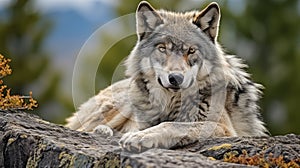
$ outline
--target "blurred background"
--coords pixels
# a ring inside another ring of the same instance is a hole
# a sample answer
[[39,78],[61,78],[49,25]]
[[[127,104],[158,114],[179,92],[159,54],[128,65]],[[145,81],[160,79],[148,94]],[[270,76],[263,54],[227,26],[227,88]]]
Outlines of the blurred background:
[[[11,65],[14,73],[3,80],[11,88],[14,94],[26,95],[32,90],[34,98],[38,100],[40,106],[32,112],[51,122],[63,124],[66,118],[78,108],[74,106],[72,94],[72,78],[77,57],[89,37],[100,27],[114,19],[135,12],[137,5],[140,1],[128,0],[0,0],[0,53],[7,57],[12,59]],[[248,70],[255,81],[265,86],[264,96],[260,103],[264,120],[272,135],[291,133],[300,134],[300,0],[221,0],[217,1],[221,7],[222,16],[219,40],[229,54],[235,54],[244,59],[249,66]],[[119,66],[132,49],[136,42],[136,35],[130,35],[120,40],[115,37],[115,33],[135,29],[134,20],[121,19],[117,28],[106,30],[100,34],[94,48],[83,54],[89,55],[84,62],[86,65],[80,82],[77,86],[83,96],[80,103],[110,84],[114,73],[117,67],[121,73],[113,79],[116,80],[124,78],[122,74],[124,67]],[[155,7],[178,11],[182,11],[194,9],[199,10],[212,1],[198,0],[148,0]],[[94,83],[95,88],[89,88],[89,81],[84,78],[90,74],[88,66],[94,62],[93,58],[97,58],[102,50],[110,41],[118,41],[106,52],[99,65]]]

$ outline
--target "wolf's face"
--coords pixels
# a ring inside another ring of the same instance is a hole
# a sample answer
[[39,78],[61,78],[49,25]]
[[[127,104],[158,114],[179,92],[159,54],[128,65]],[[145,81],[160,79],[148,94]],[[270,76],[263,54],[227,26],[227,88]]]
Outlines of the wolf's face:
[[[151,40],[151,48],[152,52],[150,52],[148,57],[150,65],[154,71],[156,79],[159,85],[171,91],[176,91],[180,89],[185,89],[191,86],[194,82],[196,75],[198,71],[202,64],[201,58],[201,54],[197,46],[186,43],[176,38],[171,35],[158,33],[154,37],[153,35],[154,44]],[[147,71],[147,67],[145,70],[142,66],[143,70]]]
[[136,15],[137,19],[137,24],[138,42],[127,63],[129,70],[126,72],[133,73],[140,72],[146,75],[155,77],[157,84],[166,89],[175,92],[181,89],[186,89],[193,85],[197,85],[197,81],[206,79],[209,75],[218,59],[217,49],[215,44],[218,32],[219,18],[220,20],[219,7],[215,2],[211,4],[201,12],[196,11],[184,13],[176,13],[160,10],[158,11],[152,8],[148,2],[141,2],[138,7]]

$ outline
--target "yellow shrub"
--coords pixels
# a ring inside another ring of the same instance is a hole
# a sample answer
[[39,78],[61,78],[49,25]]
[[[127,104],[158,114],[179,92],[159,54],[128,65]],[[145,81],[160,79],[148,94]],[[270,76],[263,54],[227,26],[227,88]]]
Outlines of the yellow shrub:
[[32,94],[32,92],[29,93],[29,96],[11,95],[10,94],[11,89],[9,89],[5,84],[4,86],[2,78],[6,76],[11,74],[12,72],[9,65],[10,59],[6,59],[3,55],[0,54],[0,109],[5,110],[32,110],[32,109],[37,107],[37,101],[33,99]]

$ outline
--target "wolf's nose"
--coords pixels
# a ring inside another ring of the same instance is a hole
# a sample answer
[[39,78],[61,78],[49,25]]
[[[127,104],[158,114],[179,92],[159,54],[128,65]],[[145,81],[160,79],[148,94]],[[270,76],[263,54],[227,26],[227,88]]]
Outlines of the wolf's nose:
[[170,84],[172,84],[172,85],[177,87],[178,86],[182,84],[184,77],[182,74],[176,73],[171,73],[173,74],[169,74],[169,76],[168,76]]

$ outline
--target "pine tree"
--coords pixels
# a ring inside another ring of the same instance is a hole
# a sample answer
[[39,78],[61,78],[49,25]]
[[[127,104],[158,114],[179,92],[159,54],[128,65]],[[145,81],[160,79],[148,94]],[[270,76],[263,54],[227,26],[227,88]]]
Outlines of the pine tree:
[[[10,64],[12,69],[14,70],[14,74],[5,78],[5,83],[12,88],[12,94],[17,94],[26,95],[33,88],[34,96],[39,102],[40,107],[33,112],[37,114],[46,109],[47,103],[54,101],[57,104],[59,104],[55,97],[58,91],[58,87],[60,76],[59,72],[51,70],[51,66],[50,55],[45,51],[44,42],[52,27],[52,22],[38,11],[38,10],[34,8],[33,0],[13,0],[2,12],[2,17],[0,17],[0,53],[12,60]],[[40,81],[44,81],[42,85]]]
[[[226,43],[230,43],[234,46],[231,49],[237,53],[242,57],[249,55],[247,61],[250,66],[250,70],[255,80],[265,85],[264,94],[261,105],[265,120],[272,134],[282,134],[291,132],[300,133],[300,127],[299,123],[300,116],[298,104],[300,97],[300,69],[300,62],[299,58],[300,52],[299,48],[300,26],[300,21],[299,9],[297,9],[298,0],[281,1],[267,0],[263,1],[255,0],[250,1],[244,1],[244,10],[240,14],[229,10],[223,11],[224,16],[222,22],[223,30],[221,35],[234,34],[235,39]],[[231,23],[224,27],[225,23]],[[242,48],[240,44],[245,44]]]

